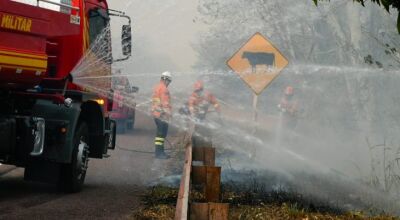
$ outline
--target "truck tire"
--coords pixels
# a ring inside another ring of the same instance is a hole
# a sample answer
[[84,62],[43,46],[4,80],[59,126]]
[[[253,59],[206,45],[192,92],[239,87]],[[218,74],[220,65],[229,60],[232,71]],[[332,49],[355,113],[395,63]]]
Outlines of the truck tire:
[[72,193],[81,191],[85,178],[89,160],[89,147],[87,143],[89,140],[89,133],[87,124],[85,122],[81,122],[77,127],[74,137],[74,148],[72,154],[72,160],[70,164],[66,164],[62,167],[61,174],[61,178],[60,185],[62,190],[69,193]]

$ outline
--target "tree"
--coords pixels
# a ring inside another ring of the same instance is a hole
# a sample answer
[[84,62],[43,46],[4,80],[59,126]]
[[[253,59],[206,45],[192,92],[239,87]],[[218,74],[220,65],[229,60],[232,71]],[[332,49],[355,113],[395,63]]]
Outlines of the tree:
[[[373,2],[379,5],[379,6],[383,6],[387,12],[388,11],[390,14],[390,9],[391,7],[397,10],[399,13],[397,21],[397,27],[399,34],[400,32],[400,1],[398,0],[370,0]],[[352,0],[359,3],[365,7],[365,0]],[[316,5],[318,5],[318,1],[324,1],[322,0],[313,0]]]

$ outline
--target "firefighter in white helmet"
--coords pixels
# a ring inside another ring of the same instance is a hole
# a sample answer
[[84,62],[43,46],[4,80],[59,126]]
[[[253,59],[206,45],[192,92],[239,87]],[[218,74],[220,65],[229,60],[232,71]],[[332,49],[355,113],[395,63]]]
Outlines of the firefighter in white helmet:
[[152,99],[152,114],[154,118],[157,127],[157,131],[155,139],[155,158],[166,159],[169,157],[165,154],[164,147],[165,139],[167,135],[168,131],[168,123],[171,118],[172,114],[171,112],[172,110],[170,102],[170,94],[168,88],[169,85],[172,81],[172,76],[170,72],[166,71],[161,74],[161,78],[159,83],[154,87]]

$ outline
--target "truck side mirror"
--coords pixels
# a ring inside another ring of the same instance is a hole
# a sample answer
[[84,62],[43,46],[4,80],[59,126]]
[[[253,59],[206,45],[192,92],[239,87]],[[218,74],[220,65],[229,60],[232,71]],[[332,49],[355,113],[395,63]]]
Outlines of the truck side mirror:
[[122,43],[122,52],[124,56],[131,56],[132,44],[131,29],[131,25],[123,25],[122,28],[122,33],[121,37]]
[[139,88],[135,86],[134,85],[131,89],[132,94],[133,93],[137,93],[139,90]]
[[[115,62],[119,62],[127,60],[131,57],[132,45],[131,22],[131,18],[127,15],[124,12],[110,9],[108,9],[108,15],[122,18],[127,19],[128,24],[122,25],[121,41],[122,43],[122,54],[124,57],[119,58],[111,60],[115,63]],[[99,0],[102,1],[104,0]]]

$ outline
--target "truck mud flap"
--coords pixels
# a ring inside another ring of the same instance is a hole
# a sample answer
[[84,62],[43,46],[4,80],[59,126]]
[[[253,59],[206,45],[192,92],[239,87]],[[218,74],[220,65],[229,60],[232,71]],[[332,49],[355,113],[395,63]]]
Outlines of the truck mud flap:
[[7,160],[8,155],[15,149],[16,133],[16,120],[12,118],[0,118],[0,144],[1,142],[0,151],[0,161],[3,160],[3,161]]

